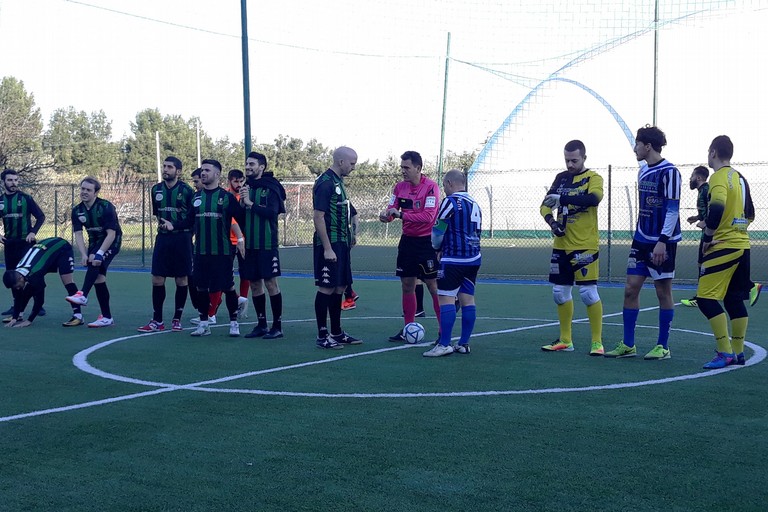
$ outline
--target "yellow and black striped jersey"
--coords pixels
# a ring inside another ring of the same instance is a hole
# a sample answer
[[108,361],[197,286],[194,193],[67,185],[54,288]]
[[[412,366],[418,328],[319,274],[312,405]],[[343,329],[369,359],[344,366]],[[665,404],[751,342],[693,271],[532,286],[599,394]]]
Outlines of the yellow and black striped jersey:
[[722,208],[723,214],[712,238],[720,242],[714,248],[719,249],[727,248],[740,249],[751,248],[747,231],[748,226],[754,219],[754,208],[748,184],[745,178],[737,171],[729,166],[725,166],[713,173],[709,181],[709,202],[710,212],[717,204]]
[[555,179],[547,194],[557,194],[561,195],[560,206],[556,211],[542,204],[540,211],[542,217],[552,216],[565,227],[565,236],[554,238],[553,249],[570,251],[583,249],[590,250],[598,250],[599,237],[598,228],[597,206],[603,197],[603,178],[593,170],[586,169],[580,173],[575,175],[565,171],[558,174]]

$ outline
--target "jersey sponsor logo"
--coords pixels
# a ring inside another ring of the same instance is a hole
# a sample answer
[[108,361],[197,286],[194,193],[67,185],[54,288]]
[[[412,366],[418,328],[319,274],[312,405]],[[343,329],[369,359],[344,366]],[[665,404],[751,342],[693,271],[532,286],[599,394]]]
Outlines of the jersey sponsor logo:
[[201,198],[198,197],[197,199],[196,197],[193,203],[194,208],[195,207],[199,207],[202,203],[202,202]]
[[425,208],[430,208],[435,207],[436,203],[436,197],[432,196],[426,197]]
[[161,201],[163,198],[163,194],[162,192],[158,192],[155,196],[155,200],[157,201]]
[[650,196],[646,198],[646,204],[653,207],[661,206],[663,203],[663,198],[658,196]]
[[746,229],[746,226],[750,223],[744,218],[734,218],[731,224],[733,226],[738,226],[742,228]]

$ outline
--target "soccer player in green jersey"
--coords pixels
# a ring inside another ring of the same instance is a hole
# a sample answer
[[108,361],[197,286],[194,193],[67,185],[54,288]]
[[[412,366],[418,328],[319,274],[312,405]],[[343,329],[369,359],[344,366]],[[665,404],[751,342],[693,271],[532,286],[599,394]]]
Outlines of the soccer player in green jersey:
[[[14,269],[25,253],[35,242],[37,233],[45,221],[45,215],[32,197],[19,189],[19,176],[17,171],[13,169],[5,169],[0,175],[0,179],[5,190],[0,196],[0,218],[2,218],[3,233],[0,237],[0,241],[3,245],[6,269]],[[12,315],[13,307],[3,312],[2,315]],[[19,292],[12,288],[12,294],[15,300]],[[9,317],[3,320],[8,322],[17,317]],[[44,310],[40,310],[40,316],[45,315]]]
[[152,260],[152,295],[153,317],[147,324],[138,328],[138,332],[154,332],[164,330],[163,313],[163,306],[166,296],[165,282],[167,277],[174,277],[176,286],[173,315],[171,329],[175,331],[182,331],[181,319],[188,291],[188,277],[192,271],[192,228],[194,224],[194,218],[192,214],[192,202],[195,191],[191,187],[179,179],[183,164],[176,156],[168,156],[163,162],[162,177],[163,181],[154,185],[150,192],[153,213],[158,221],[158,228]]
[[564,146],[566,170],[557,175],[540,208],[541,215],[551,228],[554,238],[549,280],[553,285],[553,298],[556,303],[560,326],[560,337],[552,343],[541,347],[545,351],[573,351],[572,323],[574,312],[572,289],[574,285],[579,286],[579,294],[586,307],[591,331],[591,348],[589,354],[593,356],[602,356],[604,352],[602,341],[602,321],[603,307],[597,288],[599,273],[599,242],[597,208],[603,197],[603,179],[599,174],[585,166],[586,152],[583,142],[574,139]]
[[[707,182],[709,175],[709,168],[702,166],[697,166],[692,172],[689,183],[691,190],[697,190],[697,215],[690,216],[686,219],[689,224],[695,224],[697,228],[701,229],[703,234],[703,230],[706,226],[705,221],[707,213],[709,186]],[[681,304],[688,307],[697,307],[697,301],[695,296],[690,299],[682,299]],[[698,264],[700,268],[702,259],[701,242],[698,253]]]
[[[318,288],[315,299],[315,311],[318,330],[317,347],[325,349],[339,349],[346,345],[359,345],[363,341],[351,336],[341,329],[341,305],[343,292],[352,281],[350,254],[351,245],[350,206],[343,179],[354,170],[357,160],[357,153],[349,147],[339,147],[333,152],[333,165],[316,179],[313,189],[314,256],[314,272],[315,284]],[[330,332],[327,322],[330,317]]]
[[[86,306],[91,288],[95,289],[101,312],[96,320],[87,325],[92,328],[108,327],[114,324],[110,307],[110,295],[107,284],[107,271],[110,264],[121,249],[122,232],[114,205],[105,199],[97,197],[102,185],[95,177],[85,177],[80,184],[80,194],[81,202],[72,209],[72,225],[76,243],[81,256],[82,265],[86,267],[86,273],[82,290],[65,298],[69,303]],[[88,232],[88,245],[86,249],[83,230]]]
[[[281,274],[279,257],[278,228],[278,218],[281,213],[285,213],[286,192],[280,182],[274,178],[274,173],[266,170],[268,163],[265,155],[257,152],[250,152],[246,161],[247,182],[239,189],[241,203],[245,208],[244,223],[240,225],[245,239],[245,256],[240,263],[240,272],[241,280],[249,281],[254,307],[258,321],[251,333],[246,334],[247,338],[261,337],[268,339],[282,338],[282,296],[277,279]],[[265,286],[269,295],[273,321],[271,328],[267,329]]]
[[[704,365],[704,369],[720,369],[732,364],[745,365],[744,344],[749,316],[743,300],[748,300],[751,286],[750,273],[750,242],[747,228],[756,216],[748,183],[742,174],[730,166],[730,161],[733,155],[733,144],[728,136],[722,135],[714,138],[708,149],[708,165],[714,172],[710,179],[709,206],[706,219],[706,225],[702,239],[702,260],[697,292],[698,307],[709,321],[716,341],[716,356]],[[730,317],[730,337],[728,319]]]
[[195,244],[194,248],[193,267],[195,285],[200,293],[198,307],[200,321],[196,330],[190,334],[197,337],[210,335],[209,318],[210,292],[224,292],[230,323],[229,336],[236,337],[240,335],[237,319],[238,295],[234,286],[233,263],[233,248],[229,236],[233,218],[241,215],[241,209],[235,196],[219,186],[222,166],[217,160],[207,159],[202,161],[200,180],[203,188],[194,195],[193,208],[195,218],[194,229]]
[[[72,246],[64,239],[57,237],[53,237],[39,241],[29,249],[19,262],[16,268],[6,270],[3,276],[3,282],[5,286],[18,292],[15,299],[13,319],[6,325],[10,327],[28,327],[39,314],[44,302],[45,278],[46,273],[59,273],[62,282],[70,295],[76,294],[78,289],[73,280],[74,262]],[[69,321],[62,323],[66,327],[77,326],[83,324],[80,306],[72,303],[73,315]],[[30,300],[34,301],[30,316],[25,320],[17,315],[25,309]]]

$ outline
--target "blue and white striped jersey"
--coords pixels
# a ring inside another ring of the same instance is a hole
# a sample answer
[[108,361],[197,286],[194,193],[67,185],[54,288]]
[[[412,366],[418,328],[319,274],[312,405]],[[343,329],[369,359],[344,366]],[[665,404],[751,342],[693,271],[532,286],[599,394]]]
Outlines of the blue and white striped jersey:
[[434,249],[442,251],[441,262],[462,265],[481,265],[480,240],[482,225],[482,213],[478,204],[465,192],[456,192],[442,200],[435,225],[432,231],[432,241]]
[[650,167],[646,162],[640,169],[638,177],[639,205],[638,217],[634,239],[640,242],[649,243],[656,243],[662,234],[668,236],[670,242],[679,242],[681,238],[681,230],[679,216],[679,206],[681,190],[681,176],[679,170],[671,163],[664,159]]

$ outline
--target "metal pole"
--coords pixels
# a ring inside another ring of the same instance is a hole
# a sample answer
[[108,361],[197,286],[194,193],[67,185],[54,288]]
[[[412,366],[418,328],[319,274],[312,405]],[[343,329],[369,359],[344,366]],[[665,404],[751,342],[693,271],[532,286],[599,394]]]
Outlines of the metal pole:
[[201,166],[201,153],[200,130],[200,124],[199,119],[197,119],[196,128],[197,150],[197,167],[200,168]]
[[162,176],[161,172],[162,168],[160,158],[160,146],[159,131],[156,131],[156,152],[157,174],[157,181],[160,182],[162,181]]
[[250,96],[249,77],[249,57],[247,27],[247,0],[241,0],[242,45],[243,90],[244,127],[244,139],[245,155],[249,154],[251,150]]
[[451,33],[448,31],[447,38],[447,47],[445,61],[444,84],[444,88],[442,112],[441,131],[440,150],[438,166],[438,184],[442,183],[443,162],[445,138],[446,112],[447,104],[448,75],[449,69]]
[[608,165],[608,214],[607,237],[607,269],[608,281],[612,282],[612,267],[611,263],[612,241],[612,166]]
[[59,225],[58,218],[58,191],[57,187],[54,191],[54,236],[58,237],[58,223]]
[[657,125],[658,88],[658,58],[659,36],[658,26],[659,18],[659,1],[655,0],[655,7],[654,30],[654,74],[653,97],[653,113],[652,111],[653,126]]
[[142,193],[142,226],[141,249],[141,264],[142,268],[145,267],[146,238],[146,226],[147,222],[146,213],[146,201],[147,191],[143,178],[140,182],[141,190],[146,193]]

